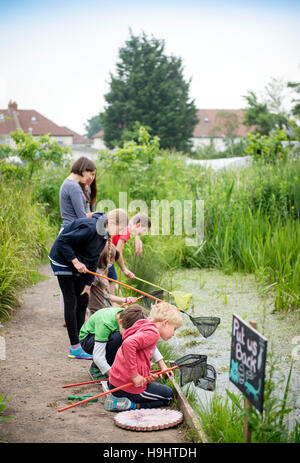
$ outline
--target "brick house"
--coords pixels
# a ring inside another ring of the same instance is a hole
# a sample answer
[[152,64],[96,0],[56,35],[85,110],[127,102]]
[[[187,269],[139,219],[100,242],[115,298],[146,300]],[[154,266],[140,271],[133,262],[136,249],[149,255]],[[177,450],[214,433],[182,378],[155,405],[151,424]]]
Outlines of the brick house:
[[18,109],[17,103],[10,101],[7,109],[0,109],[0,144],[6,144],[13,147],[14,143],[10,136],[11,133],[18,129],[22,129],[24,133],[29,133],[35,137],[47,134],[49,134],[52,139],[57,141],[60,145],[73,147],[74,146],[88,146],[92,144],[92,141],[65,127],[59,126],[35,110],[26,110]]
[[193,148],[207,146],[213,143],[215,149],[221,151],[226,150],[225,139],[230,138],[233,143],[239,142],[242,138],[246,137],[252,130],[252,128],[248,127],[243,124],[244,116],[244,111],[241,109],[230,109],[226,110],[216,109],[205,109],[197,111],[198,120],[199,120],[194,129],[192,140]]
[[106,149],[106,147],[103,138],[104,134],[104,130],[102,129],[96,133],[92,136],[93,140],[93,146],[94,148],[99,150]]
[[[196,125],[193,132],[193,136],[191,140],[193,148],[195,149],[202,146],[207,146],[213,143],[216,150],[222,151],[226,149],[225,139],[230,138],[234,144],[249,134],[252,130],[252,128],[245,126],[242,122],[244,118],[244,111],[240,109],[232,110],[206,109],[196,111],[199,121]],[[99,132],[93,135],[93,147],[96,149],[105,149],[105,145],[103,139],[104,131],[100,130]]]

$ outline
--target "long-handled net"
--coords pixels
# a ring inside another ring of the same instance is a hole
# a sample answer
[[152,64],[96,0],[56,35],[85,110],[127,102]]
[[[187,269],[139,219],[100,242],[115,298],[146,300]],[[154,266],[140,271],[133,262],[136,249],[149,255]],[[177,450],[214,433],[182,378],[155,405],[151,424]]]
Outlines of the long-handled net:
[[213,334],[220,323],[220,318],[218,317],[205,316],[193,317],[189,315],[190,318],[193,324],[197,327],[198,331],[202,334],[202,336],[206,338],[212,335]]
[[[187,315],[198,330],[202,335],[206,338],[212,335],[216,329],[220,322],[220,318],[216,317],[205,316],[197,317],[193,317],[179,307],[176,307],[179,311]],[[88,270],[86,272],[100,277],[116,283],[127,288],[131,289],[152,299],[160,302],[164,302],[163,300],[157,297],[126,284],[110,278],[104,275],[99,274]]]
[[188,383],[191,382],[197,383],[200,378],[203,378],[206,372],[206,368],[207,356],[205,355],[189,354],[176,360],[175,363],[180,369],[180,385],[183,386]]
[[215,389],[216,377],[216,372],[213,366],[208,364],[206,366],[206,373],[204,377],[199,379],[196,385],[203,389],[210,391],[212,391]]
[[[143,299],[143,300],[145,303],[147,309],[151,309],[151,302],[153,302],[153,299],[150,297],[153,296],[159,298],[160,298],[163,296],[163,292],[162,290],[158,290],[149,293],[149,297],[148,295],[143,295],[137,298],[138,300]],[[121,307],[121,308],[126,306],[129,305],[133,304],[133,302],[127,302],[119,306]]]
[[[143,299],[145,303],[147,309],[151,310],[151,304],[153,303],[153,299],[147,296],[143,296]],[[155,298],[162,299],[163,295],[163,290],[157,290],[150,293],[148,294],[154,296]]]
[[169,294],[174,297],[176,305],[182,307],[183,310],[187,310],[191,302],[192,298],[192,294],[184,292],[185,291],[178,291],[176,290],[171,292],[164,288],[158,285],[135,276],[135,279],[150,285],[157,288],[163,292],[165,292]]
[[[206,338],[212,335],[216,329],[220,322],[220,318],[216,317],[206,316],[193,317],[185,312],[187,316],[188,315],[192,322],[197,328],[200,333]],[[185,311],[188,307],[193,296],[190,294],[178,291],[172,293],[175,299],[176,305],[181,306],[185,306]],[[163,290],[159,290],[149,293],[149,294],[158,298],[162,299],[163,295]],[[146,296],[144,296],[145,303],[147,308],[150,309],[151,307],[152,299]]]
[[215,368],[211,365],[207,364],[207,355],[189,354],[175,361],[176,365],[178,365],[180,369],[180,383],[181,387],[188,383],[194,382],[195,386],[199,386],[203,389],[211,391],[215,389],[216,373]]
[[[175,361],[175,366],[169,368],[156,373],[157,375],[161,375],[173,370],[178,369],[182,370],[186,366],[189,370],[189,374],[193,379],[189,380],[197,384],[200,379],[204,377],[203,364],[204,360],[206,364],[206,358],[204,359],[202,355],[190,354]],[[88,402],[98,398],[125,388],[133,385],[135,383],[131,382],[118,387],[97,395],[78,402],[58,410],[58,413],[74,407]],[[145,378],[148,382],[151,377],[148,376]]]

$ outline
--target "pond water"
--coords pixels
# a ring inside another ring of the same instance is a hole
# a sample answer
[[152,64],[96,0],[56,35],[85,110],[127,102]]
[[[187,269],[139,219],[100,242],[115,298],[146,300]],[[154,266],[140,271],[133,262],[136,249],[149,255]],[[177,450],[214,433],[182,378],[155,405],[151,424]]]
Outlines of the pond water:
[[[192,317],[201,315],[220,317],[221,323],[213,334],[206,339],[201,335],[188,316],[183,315],[184,323],[176,332],[175,336],[168,341],[179,357],[190,353],[207,355],[207,363],[213,366],[217,373],[216,387],[215,391],[219,394],[226,396],[226,388],[236,394],[240,392],[229,379],[230,353],[231,344],[232,316],[236,314],[248,322],[252,320],[257,323],[257,331],[268,339],[267,360],[273,355],[278,370],[276,375],[277,379],[285,377],[285,381],[276,389],[276,397],[282,397],[282,392],[285,385],[293,354],[294,358],[289,400],[292,405],[293,411],[290,415],[290,423],[293,423],[295,418],[300,416],[300,312],[280,313],[274,313],[273,297],[262,293],[253,275],[245,275],[238,273],[227,275],[220,271],[199,269],[185,269],[173,273],[166,282],[170,290],[179,290],[193,294],[193,302],[187,311]],[[199,399],[205,403],[212,397],[213,393],[197,387],[196,391]],[[187,330],[192,330],[191,334],[186,335]]]

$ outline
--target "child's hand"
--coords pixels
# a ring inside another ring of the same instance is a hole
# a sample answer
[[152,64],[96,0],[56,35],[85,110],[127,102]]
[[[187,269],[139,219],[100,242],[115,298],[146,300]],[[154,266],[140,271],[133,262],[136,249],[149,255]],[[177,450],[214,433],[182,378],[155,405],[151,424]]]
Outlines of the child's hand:
[[123,270],[123,272],[126,277],[131,279],[135,277],[135,274],[131,272],[131,271],[126,268]]
[[148,377],[148,382],[150,383],[155,382],[158,377],[158,375],[151,373],[150,373]]
[[[167,366],[163,360],[160,360],[158,363],[159,366],[162,371],[168,369],[168,367]],[[174,374],[172,369],[171,371],[169,371],[165,373],[168,377],[170,379],[174,379]]]
[[139,387],[143,386],[146,381],[147,381],[143,376],[139,375],[136,376],[132,378],[131,377],[132,381],[133,382],[135,387]]
[[135,252],[137,256],[141,256],[142,254],[142,247],[143,245],[141,240],[138,235],[135,238]]
[[137,297],[127,297],[127,303],[134,303],[139,299]]

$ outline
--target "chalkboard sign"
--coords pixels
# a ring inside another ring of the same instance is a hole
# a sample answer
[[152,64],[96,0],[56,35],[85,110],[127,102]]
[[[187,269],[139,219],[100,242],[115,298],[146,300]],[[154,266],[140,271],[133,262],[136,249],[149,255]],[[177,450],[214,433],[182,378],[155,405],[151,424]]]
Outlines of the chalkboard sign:
[[261,414],[263,410],[264,387],[265,377],[265,369],[267,345],[267,339],[258,332],[246,322],[234,314],[233,316],[232,329],[231,353],[229,379],[248,399]]

